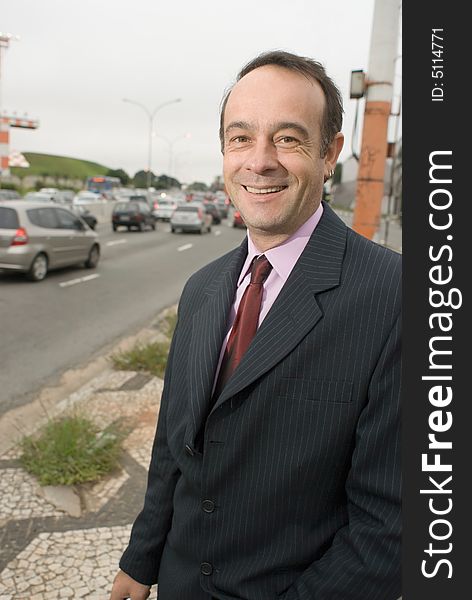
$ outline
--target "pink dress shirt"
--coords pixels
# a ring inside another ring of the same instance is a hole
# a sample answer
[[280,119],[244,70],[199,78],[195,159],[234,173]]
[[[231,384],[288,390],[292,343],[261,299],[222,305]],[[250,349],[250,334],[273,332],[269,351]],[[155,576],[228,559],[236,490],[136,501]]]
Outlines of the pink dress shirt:
[[[272,270],[264,284],[264,288],[258,327],[262,322],[272,306],[314,231],[323,213],[323,207],[321,203],[318,208],[313,214],[293,235],[280,245],[264,252],[272,266]],[[218,375],[223,355],[235,318],[242,297],[250,281],[250,266],[254,257],[258,256],[263,253],[257,249],[248,231],[248,254],[241,271],[237,286],[236,297],[231,309],[228,321],[228,331],[221,349],[218,365],[215,376],[215,384]]]

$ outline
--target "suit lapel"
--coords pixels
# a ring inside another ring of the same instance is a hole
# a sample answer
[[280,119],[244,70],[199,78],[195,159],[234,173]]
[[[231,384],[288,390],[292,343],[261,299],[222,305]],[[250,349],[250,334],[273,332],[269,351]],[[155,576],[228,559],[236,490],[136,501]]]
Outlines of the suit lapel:
[[203,305],[194,315],[192,321],[192,329],[189,341],[189,358],[188,369],[190,404],[190,418],[187,425],[186,440],[193,447],[195,437],[208,414],[214,380],[214,376],[222,345],[227,329],[227,321],[230,309],[232,305],[239,275],[247,255],[247,238],[241,245],[231,254],[226,265],[222,269],[219,275],[205,290],[207,300]]
[[290,276],[260,327],[247,352],[236,370],[225,386],[213,409],[217,407],[263,375],[293,350],[322,317],[322,312],[315,295],[339,285],[346,241],[347,227],[328,206],[324,204],[324,214]]

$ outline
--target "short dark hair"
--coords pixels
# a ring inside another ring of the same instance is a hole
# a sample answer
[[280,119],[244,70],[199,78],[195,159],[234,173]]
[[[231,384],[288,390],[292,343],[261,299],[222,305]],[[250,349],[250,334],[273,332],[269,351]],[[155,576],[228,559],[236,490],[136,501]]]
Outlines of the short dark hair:
[[[322,64],[310,58],[279,50],[274,50],[262,53],[245,65],[238,74],[236,78],[236,83],[252,71],[263,66],[273,65],[282,67],[301,74],[310,79],[317,81],[324,92],[326,104],[321,124],[321,157],[325,156],[329,146],[335,136],[342,129],[343,112],[342,99],[339,89],[327,74]],[[221,103],[219,136],[220,134],[221,151],[224,152],[224,115],[227,102],[233,88],[234,83],[225,94]]]

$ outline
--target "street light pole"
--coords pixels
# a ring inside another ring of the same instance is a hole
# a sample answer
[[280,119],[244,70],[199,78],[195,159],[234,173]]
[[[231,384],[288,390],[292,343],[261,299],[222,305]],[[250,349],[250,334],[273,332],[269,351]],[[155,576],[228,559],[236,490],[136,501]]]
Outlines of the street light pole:
[[[0,87],[1,85],[2,73],[2,67],[3,49],[9,48],[10,41],[14,40],[18,41],[20,38],[19,36],[8,33],[0,32]],[[1,109],[1,104],[2,100],[1,93],[1,87],[0,88],[0,111]]]
[[148,118],[149,123],[148,136],[148,156],[147,179],[147,185],[148,191],[151,186],[151,175],[152,153],[152,146],[153,124],[154,118],[156,113],[162,108],[168,105],[180,102],[183,99],[179,98],[173,99],[160,104],[151,111],[147,107],[141,103],[137,101],[125,98],[123,98],[123,101],[138,106],[143,109],[146,114]]
[[166,141],[169,147],[169,176],[172,177],[173,165],[173,147],[176,142],[185,139],[191,139],[191,133],[187,132],[187,133],[180,135],[175,138],[171,140],[165,136],[161,135],[155,136]]

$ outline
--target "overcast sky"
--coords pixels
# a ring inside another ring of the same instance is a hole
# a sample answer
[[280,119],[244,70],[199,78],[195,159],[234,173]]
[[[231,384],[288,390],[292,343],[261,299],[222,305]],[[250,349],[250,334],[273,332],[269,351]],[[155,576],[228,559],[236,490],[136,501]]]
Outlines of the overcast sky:
[[21,36],[3,53],[1,80],[1,109],[40,119],[40,128],[36,130],[11,129],[10,150],[41,152],[91,160],[113,168],[124,168],[130,175],[147,166],[149,121],[143,109],[121,100],[127,98],[140,102],[150,110],[172,99],[182,98],[181,102],[163,107],[155,114],[152,169],[156,174],[169,173],[172,153],[172,175],[184,182],[199,180],[209,183],[222,172],[218,137],[219,105],[225,88],[232,83],[239,69],[258,53],[271,49],[282,49],[312,57],[322,62],[342,92],[345,108],[344,132],[346,139],[341,161],[351,155],[351,138],[356,102],[349,99],[350,72],[354,69],[367,69],[371,34],[374,0],[339,0],[332,2],[313,0],[240,0],[236,2],[209,0],[133,0],[1,0],[0,31]]

